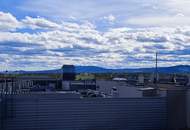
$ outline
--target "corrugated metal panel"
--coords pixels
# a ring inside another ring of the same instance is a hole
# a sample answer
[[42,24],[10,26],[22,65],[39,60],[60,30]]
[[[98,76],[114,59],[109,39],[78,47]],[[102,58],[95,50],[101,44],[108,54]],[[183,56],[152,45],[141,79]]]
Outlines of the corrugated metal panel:
[[183,89],[180,89],[176,90],[168,90],[167,94],[168,100],[167,98],[168,102],[168,128],[171,129],[182,129],[187,128],[187,105],[186,100],[187,90]]
[[49,96],[47,95],[42,96],[32,95],[29,96],[25,95],[13,96],[13,100],[8,97],[8,117],[5,124],[6,128],[5,130],[32,130],[36,129],[41,130],[101,130],[151,130],[158,130],[165,129],[167,124],[167,120],[166,99],[164,98],[103,98],[78,99],[72,98],[70,99],[64,98],[60,95]]
[[4,128],[4,122],[6,118],[6,112],[5,109],[6,111],[6,106],[8,106],[4,103],[6,103],[4,99],[5,95],[4,97],[4,94],[1,94],[0,97],[1,95],[0,99],[1,97],[0,106],[0,130]]
[[188,89],[187,96],[187,102],[186,100],[187,108],[187,125],[190,130],[190,89]]
[[2,97],[0,97],[0,128],[1,130],[3,128],[2,123],[3,119],[1,118],[3,118],[2,113]]

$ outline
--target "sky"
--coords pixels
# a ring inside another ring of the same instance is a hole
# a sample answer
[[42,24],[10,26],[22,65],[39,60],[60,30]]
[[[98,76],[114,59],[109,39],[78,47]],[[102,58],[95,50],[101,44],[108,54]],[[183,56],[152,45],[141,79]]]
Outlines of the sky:
[[155,53],[158,52],[159,66],[190,65],[190,1],[188,0],[0,0],[0,71],[9,70],[43,70],[59,68],[64,64],[69,64],[91,66],[97,66],[109,68],[130,68],[153,67],[155,59]]

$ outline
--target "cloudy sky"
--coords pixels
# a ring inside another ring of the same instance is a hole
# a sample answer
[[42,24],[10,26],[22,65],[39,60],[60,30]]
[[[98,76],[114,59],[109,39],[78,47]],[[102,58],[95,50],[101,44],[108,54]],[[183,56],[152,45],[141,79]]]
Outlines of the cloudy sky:
[[155,51],[159,53],[159,66],[168,66],[184,64],[190,64],[190,0],[13,0],[0,0],[0,70],[37,70],[59,68],[64,64],[85,65],[91,65],[112,68],[121,68],[152,67],[154,66]]

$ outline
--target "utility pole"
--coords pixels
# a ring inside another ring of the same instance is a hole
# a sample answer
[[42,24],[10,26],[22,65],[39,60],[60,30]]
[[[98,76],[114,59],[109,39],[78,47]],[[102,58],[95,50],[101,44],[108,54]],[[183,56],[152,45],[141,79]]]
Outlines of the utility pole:
[[156,52],[155,66],[155,81],[154,82],[157,89],[158,85],[157,87],[158,77],[158,53]]

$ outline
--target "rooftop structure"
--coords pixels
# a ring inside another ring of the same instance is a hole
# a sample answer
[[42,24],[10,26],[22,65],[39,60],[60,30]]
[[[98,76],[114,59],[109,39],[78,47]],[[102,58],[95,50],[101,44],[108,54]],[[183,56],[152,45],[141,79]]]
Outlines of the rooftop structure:
[[74,65],[63,65],[62,70],[63,70],[62,79],[64,81],[70,81],[75,80],[76,75],[75,70],[75,69]]

